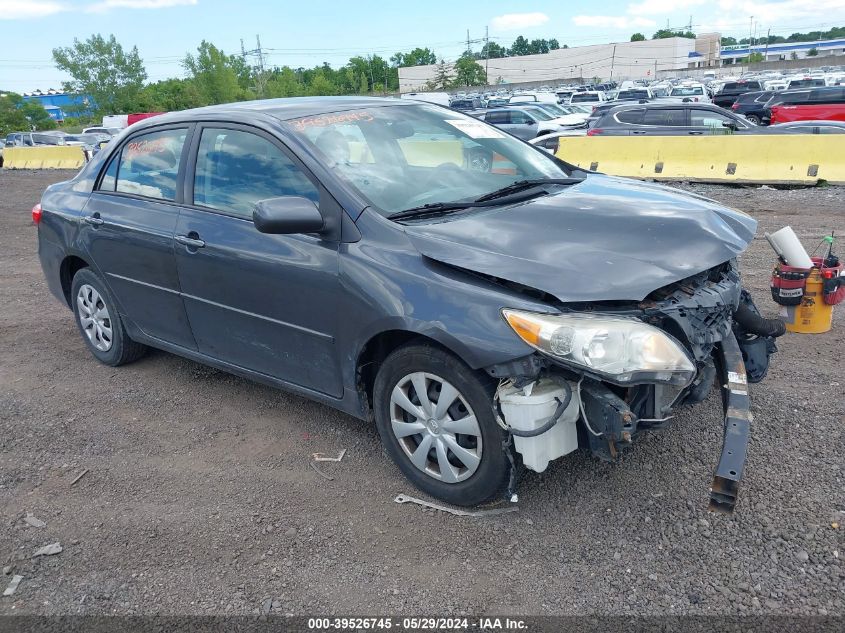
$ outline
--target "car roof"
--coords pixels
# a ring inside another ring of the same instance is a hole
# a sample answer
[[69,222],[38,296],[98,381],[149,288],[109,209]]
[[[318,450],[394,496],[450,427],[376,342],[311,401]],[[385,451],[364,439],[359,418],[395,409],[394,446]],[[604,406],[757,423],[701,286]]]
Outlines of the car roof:
[[198,116],[221,115],[246,115],[250,113],[272,117],[282,121],[311,116],[318,116],[343,111],[379,107],[397,106],[404,107],[417,107],[429,104],[408,99],[352,96],[347,97],[335,96],[333,97],[300,97],[257,100],[215,105],[164,114],[148,118],[140,122],[151,126],[175,122],[191,121]]
[[618,110],[639,108],[643,108],[651,110],[670,109],[674,109],[688,107],[693,108],[703,108],[723,113],[725,109],[708,103],[696,102],[691,102],[687,103],[681,102],[662,103],[654,101],[650,101],[645,103],[630,103],[614,106],[611,110]]

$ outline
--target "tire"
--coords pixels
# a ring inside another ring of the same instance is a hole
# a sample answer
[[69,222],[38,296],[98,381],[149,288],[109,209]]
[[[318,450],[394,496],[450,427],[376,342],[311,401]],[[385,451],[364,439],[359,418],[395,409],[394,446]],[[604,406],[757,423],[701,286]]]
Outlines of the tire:
[[747,115],[746,118],[748,121],[756,125],[760,125],[762,123],[761,122],[760,118],[755,115]]
[[[377,427],[386,450],[405,475],[417,488],[438,499],[460,506],[473,506],[487,501],[503,490],[509,473],[509,463],[502,447],[505,434],[494,419],[492,398],[495,385],[472,370],[451,354],[433,346],[422,344],[412,344],[395,350],[384,361],[375,380],[373,402]],[[443,393],[448,393],[450,398],[446,412],[436,410]],[[427,394],[427,404],[422,404],[416,390],[418,384]]]
[[113,298],[103,282],[94,272],[87,268],[82,268],[74,276],[71,288],[71,305],[79,332],[91,353],[101,362],[110,366],[120,366],[137,360],[146,353],[147,347],[130,339],[125,329]]

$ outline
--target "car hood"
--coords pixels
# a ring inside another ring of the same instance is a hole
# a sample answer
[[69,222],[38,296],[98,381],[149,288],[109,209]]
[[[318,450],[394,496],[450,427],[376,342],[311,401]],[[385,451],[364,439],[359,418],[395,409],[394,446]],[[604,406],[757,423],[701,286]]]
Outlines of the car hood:
[[550,195],[509,206],[464,212],[433,223],[405,225],[406,233],[419,252],[428,258],[466,270],[503,279],[546,292],[562,302],[625,300],[639,301],[658,288],[683,279],[736,257],[753,239],[757,222],[746,214],[722,206],[706,198],[647,183],[592,174],[582,182]]

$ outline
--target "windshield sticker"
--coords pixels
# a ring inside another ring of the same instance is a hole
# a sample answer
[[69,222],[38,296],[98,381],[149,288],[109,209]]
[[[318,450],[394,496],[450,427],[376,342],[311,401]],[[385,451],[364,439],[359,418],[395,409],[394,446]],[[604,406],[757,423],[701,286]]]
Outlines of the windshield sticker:
[[504,134],[495,128],[480,121],[466,120],[462,119],[450,120],[446,119],[445,122],[451,125],[471,138],[477,139],[480,138],[504,138]]
[[293,125],[298,132],[310,127],[325,127],[338,124],[362,122],[369,122],[374,120],[373,116],[370,112],[364,111],[356,111],[352,112],[345,112],[298,119],[293,121]]

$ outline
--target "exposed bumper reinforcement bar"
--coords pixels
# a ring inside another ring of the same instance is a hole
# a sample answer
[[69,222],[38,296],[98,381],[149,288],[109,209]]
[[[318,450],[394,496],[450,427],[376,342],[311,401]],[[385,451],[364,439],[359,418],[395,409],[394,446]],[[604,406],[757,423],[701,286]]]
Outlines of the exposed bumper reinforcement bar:
[[737,499],[739,482],[744,468],[749,437],[751,417],[746,371],[741,352],[735,337],[731,332],[717,348],[716,359],[719,368],[722,387],[723,405],[725,410],[723,447],[718,465],[715,472],[710,492],[709,509],[714,512],[731,513],[734,509]]

